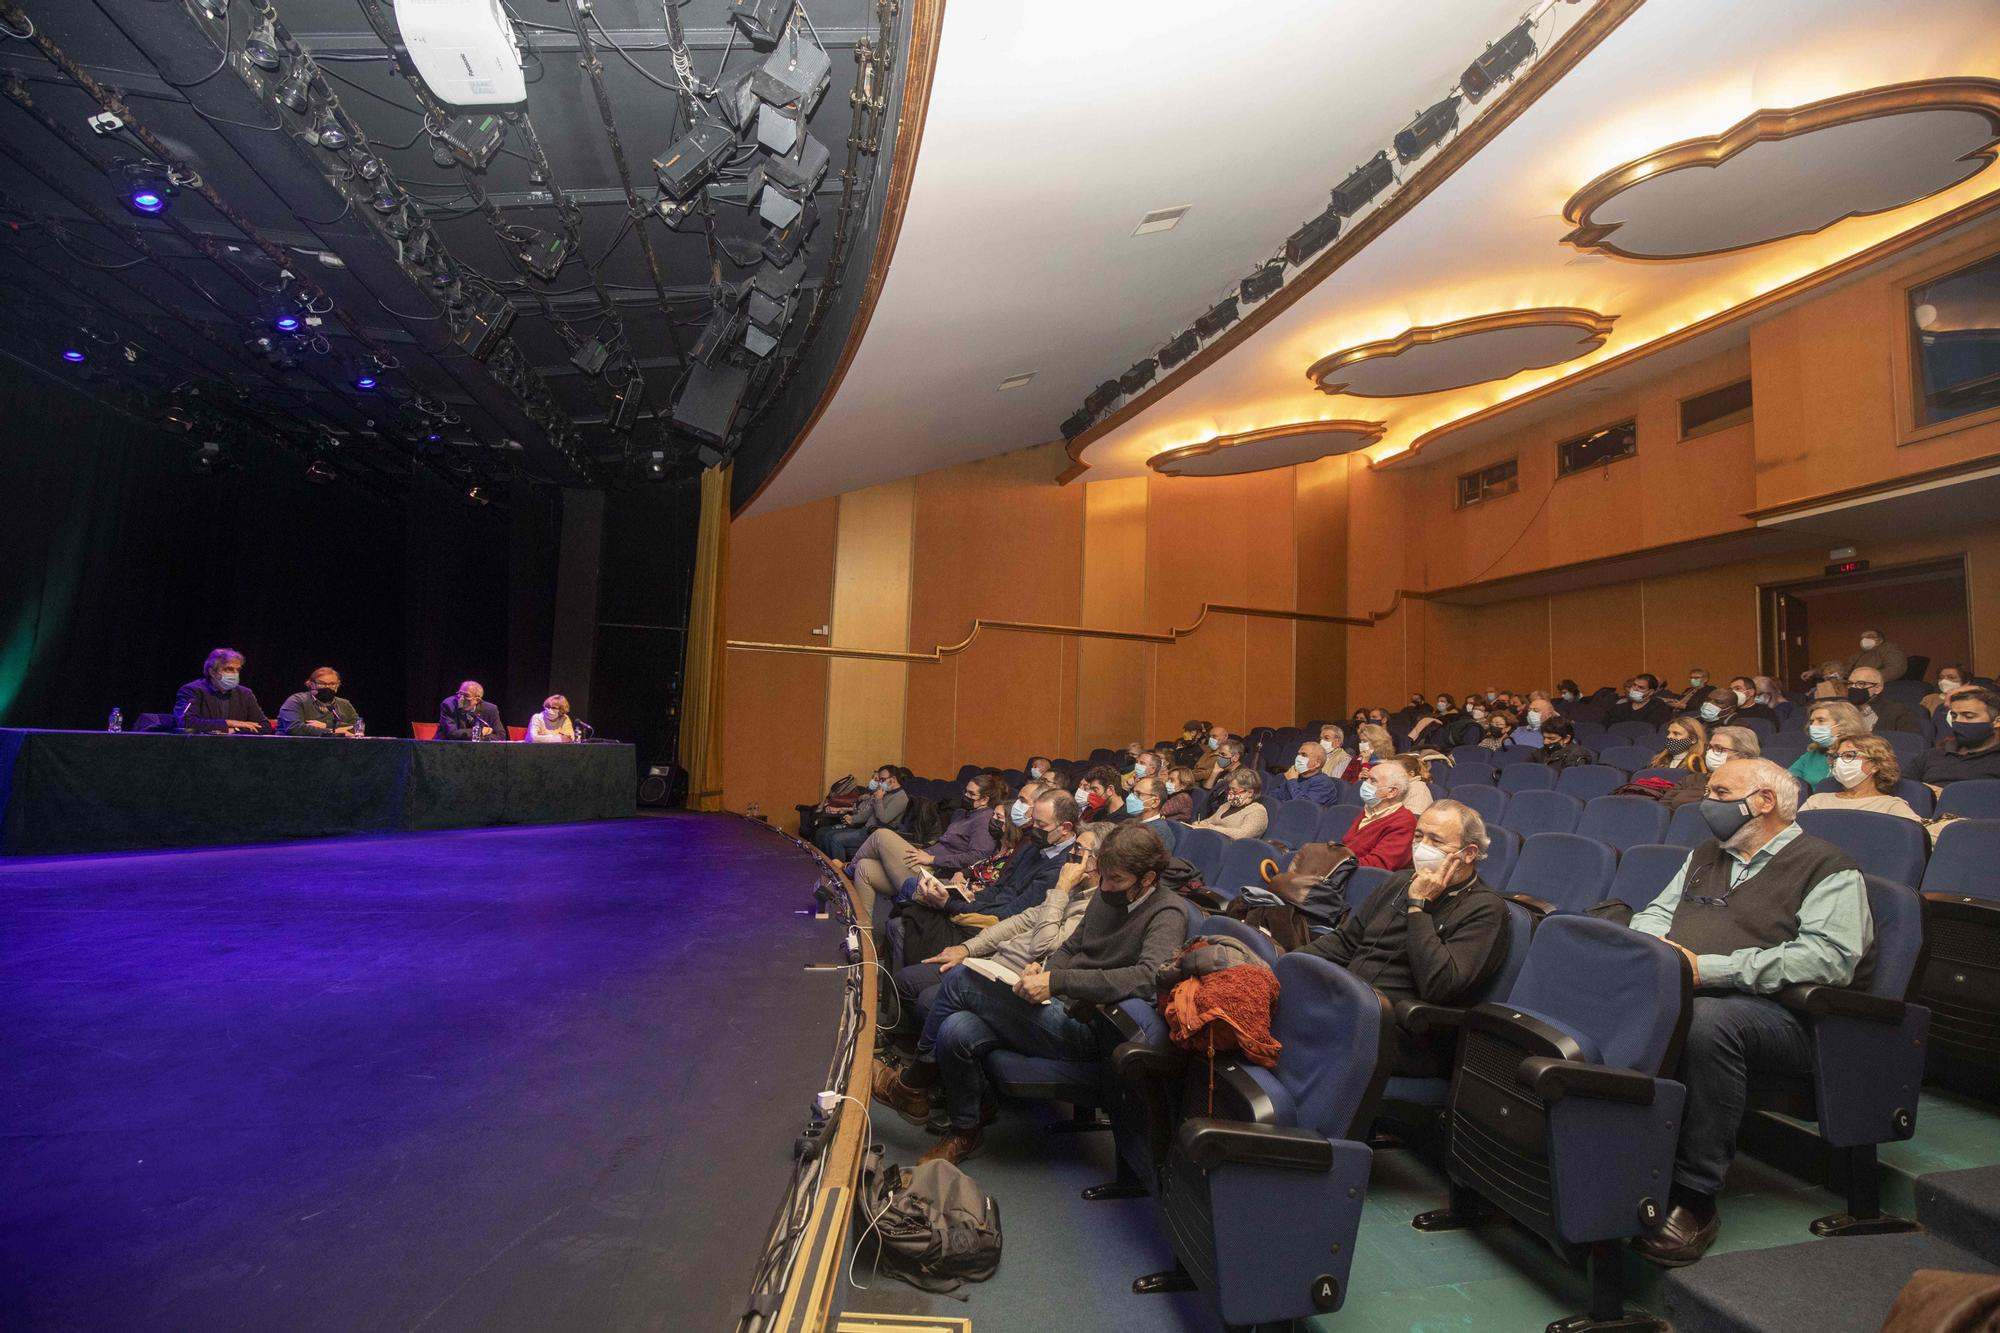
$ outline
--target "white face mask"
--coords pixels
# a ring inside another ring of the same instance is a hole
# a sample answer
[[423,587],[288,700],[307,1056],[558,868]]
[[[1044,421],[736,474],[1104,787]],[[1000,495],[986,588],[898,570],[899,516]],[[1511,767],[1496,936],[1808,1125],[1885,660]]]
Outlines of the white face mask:
[[1634,702],[1642,702],[1646,696],[1644,689],[1639,688],[1628,689],[1628,699]]
[[1833,774],[1843,787],[1851,789],[1859,785],[1864,779],[1862,760],[1858,757],[1836,759],[1831,767]]
[[1746,705],[1750,702],[1751,696],[1745,691],[1739,689],[1732,691],[1739,707]]
[[1873,637],[1863,637],[1860,641],[1861,648],[1864,650],[1871,650],[1878,646],[1880,640]]
[[1030,777],[1038,781],[1044,777],[1044,769],[1038,765],[1030,769]]
[[559,724],[562,717],[561,713],[553,709],[545,709],[544,714],[545,723],[550,726],[555,726]]
[[1305,753],[1301,753],[1295,757],[1294,766],[1294,770],[1302,774],[1310,769],[1311,765],[1309,757]]
[[1945,678],[1941,677],[1938,682],[1938,687],[1940,692],[1947,692],[1957,688],[1962,682],[1953,678]]
[[1079,806],[1086,804],[1089,798],[1090,794],[1087,788],[1081,786],[1074,791],[1074,799]]
[[1708,768],[1712,771],[1719,768],[1735,756],[1727,752],[1715,749],[1710,749],[1706,751],[1705,757]]
[[1372,757],[1373,751],[1373,745],[1365,740],[1360,743],[1359,750],[1359,755],[1364,759]]
[[1530,729],[1538,729],[1542,720],[1542,715],[1539,710],[1529,709],[1525,716],[1526,726]]
[[1425,843],[1417,843],[1413,845],[1411,853],[1414,867],[1419,871],[1435,869],[1443,865],[1449,858],[1449,853]]
[[1713,702],[1702,703],[1699,711],[1702,718],[1707,721],[1713,722],[1721,717],[1721,708]]

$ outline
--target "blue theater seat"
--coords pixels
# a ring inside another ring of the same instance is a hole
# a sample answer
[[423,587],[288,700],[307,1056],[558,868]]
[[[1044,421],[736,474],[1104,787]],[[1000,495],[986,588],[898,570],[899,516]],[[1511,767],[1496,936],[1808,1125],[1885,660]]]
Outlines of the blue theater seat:
[[1822,810],[1800,811],[1797,822],[1805,832],[1835,844],[1855,859],[1865,874],[1889,879],[1913,888],[1921,882],[1929,848],[1924,828],[1914,821],[1872,811]]
[[1935,813],[1939,815],[1949,814],[1969,819],[2000,820],[2000,780],[1975,779],[1955,782],[1943,787],[1936,804]]
[[1610,897],[1618,858],[1610,845],[1570,833],[1550,832],[1527,836],[1508,881],[1507,896],[1538,913],[1578,913]]
[[1490,887],[1498,891],[1506,891],[1523,843],[1520,836],[1511,830],[1496,824],[1488,824],[1490,843],[1486,859],[1480,863],[1480,873]]
[[1638,720],[1624,720],[1609,725],[1606,733],[1620,743],[1646,747],[1653,753],[1658,750],[1659,729],[1649,723]]
[[1482,760],[1478,762],[1458,762],[1453,765],[1446,780],[1447,790],[1453,790],[1467,786],[1495,786],[1498,771]]
[[1686,1087],[1662,1075],[1674,1067],[1685,1035],[1691,979],[1685,959],[1663,941],[1612,923],[1583,917],[1549,917],[1535,931],[1524,966],[1503,1004],[1485,1003],[1466,1016],[1452,1083],[1446,1169],[1451,1185],[1450,1207],[1417,1216],[1412,1226],[1429,1232],[1473,1225],[1496,1207],[1542,1238],[1565,1260],[1587,1259],[1591,1289],[1589,1318],[1607,1322],[1624,1317],[1623,1242],[1662,1221]]
[[1528,790],[1512,794],[1502,823],[1525,837],[1544,832],[1572,833],[1583,813],[1583,803],[1576,798],[1551,790]]
[[1275,964],[1279,955],[1276,945],[1269,935],[1239,920],[1219,915],[1208,915],[1201,920],[1199,927],[1191,932],[1190,939],[1196,934],[1226,936],[1244,944],[1268,964]]
[[1666,836],[1669,820],[1669,810],[1651,797],[1604,795],[1588,801],[1575,830],[1579,835],[1609,844],[1621,852],[1636,845],[1661,842]]
[[1682,805],[1673,811],[1669,821],[1666,842],[1672,845],[1692,849],[1711,839],[1712,835],[1701,814],[1699,803],[1690,803]]
[[1182,826],[1171,821],[1162,819],[1153,821],[1140,825],[1155,835],[1171,853],[1175,851]]
[[1894,730],[1883,730],[1873,734],[1890,743],[1900,763],[1907,764],[1930,745],[1929,740],[1920,733]]
[[1455,766],[1491,767],[1493,752],[1475,744],[1455,746],[1448,754]]
[[1158,1196],[1179,1269],[1135,1282],[1135,1292],[1199,1289],[1227,1327],[1285,1321],[1335,1311],[1344,1304],[1372,1159],[1370,1148],[1354,1139],[1357,1125],[1366,1125],[1382,1086],[1381,1055],[1393,1040],[1393,1020],[1386,999],[1346,970],[1309,954],[1291,953],[1276,962],[1281,991],[1272,1026],[1283,1050],[1274,1069],[1224,1061],[1215,1067],[1222,1113],[1189,1118],[1180,1125],[1158,1174]]
[[1284,843],[1287,847],[1295,849],[1314,839],[1322,808],[1310,800],[1296,799],[1280,802],[1273,814],[1265,835],[1267,841]]
[[1633,770],[1631,778],[1635,781],[1645,778],[1661,778],[1677,784],[1688,775],[1688,770],[1663,767],[1653,767],[1649,766]]
[[1630,846],[1624,849],[1608,895],[1630,905],[1635,914],[1652,903],[1687,861],[1689,848],[1656,843]]
[[1351,909],[1356,909],[1378,890],[1395,872],[1383,868],[1370,866],[1358,866],[1351,874],[1347,884],[1347,899]]
[[1221,858],[1218,880],[1205,882],[1225,899],[1234,899],[1246,887],[1259,886],[1266,883],[1261,869],[1264,861],[1278,859],[1278,852],[1268,843],[1261,839],[1244,838],[1230,842]]
[[[1926,907],[1927,964],[1914,993],[1933,1012],[1932,1047],[1939,1056],[1985,1072],[1988,1081],[2000,1066],[2000,874],[2000,820],[1964,820],[1954,822],[1941,831],[1921,883]],[[1945,789],[1948,793],[1973,784],[1961,783]]]
[[1553,790],[1556,786],[1556,774],[1552,769],[1544,765],[1529,763],[1517,763],[1499,770],[1496,785],[1501,791],[1511,794],[1533,790]]
[[1500,823],[1508,804],[1508,794],[1494,787],[1473,785],[1453,788],[1449,794],[1449,798],[1461,802],[1478,813],[1490,825]]
[[1659,752],[1656,748],[1633,745],[1613,745],[1597,751],[1600,764],[1616,767],[1627,772],[1635,772],[1649,765],[1653,756]]
[[1495,768],[1503,769],[1517,765],[1530,763],[1537,752],[1536,747],[1511,745],[1496,751],[1489,751],[1489,761]]
[[1220,881],[1224,856],[1232,841],[1216,830],[1185,827],[1177,837],[1176,854],[1194,865],[1206,885],[1213,887]]
[[1560,771],[1554,789],[1587,802],[1599,797],[1608,796],[1627,783],[1627,769],[1602,764],[1577,766]]
[[1363,808],[1357,804],[1344,804],[1326,808],[1321,814],[1316,829],[1316,841],[1335,842],[1342,841],[1355,821],[1363,814]]
[[[1505,1001],[1527,960],[1535,918],[1520,904],[1508,902],[1506,919],[1507,953],[1501,966],[1476,993],[1467,998],[1463,1007],[1450,1007],[1400,1000],[1392,1006],[1400,1029],[1414,1037],[1425,1038],[1460,1030],[1465,1014],[1481,1003]],[[1435,1077],[1391,1076],[1384,1086],[1382,1107],[1385,1119],[1422,1122],[1446,1105],[1451,1084],[1448,1074]]]

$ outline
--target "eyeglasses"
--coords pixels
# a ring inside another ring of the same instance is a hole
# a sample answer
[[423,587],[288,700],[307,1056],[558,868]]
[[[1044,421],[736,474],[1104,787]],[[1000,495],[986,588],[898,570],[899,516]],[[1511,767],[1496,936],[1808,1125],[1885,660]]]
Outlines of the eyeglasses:
[[1683,888],[1683,901],[1711,907],[1726,907],[1730,896],[1741,886],[1742,881],[1732,885],[1719,896],[1702,895],[1695,892],[1707,872],[1707,866],[1697,870],[1691,880]]

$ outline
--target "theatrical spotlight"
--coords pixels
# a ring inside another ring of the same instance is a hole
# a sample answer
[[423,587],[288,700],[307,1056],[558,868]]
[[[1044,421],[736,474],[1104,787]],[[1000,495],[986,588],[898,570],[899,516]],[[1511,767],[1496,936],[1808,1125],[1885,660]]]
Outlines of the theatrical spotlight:
[[[1287,239],[1284,250],[1286,260],[1297,267],[1337,238],[1342,228],[1341,214],[1335,206],[1331,205],[1317,217],[1306,222]],[[1245,299],[1249,299],[1248,286],[1246,281]]]
[[1392,183],[1394,175],[1386,152],[1378,152],[1375,157],[1358,167],[1331,193],[1332,207],[1341,217],[1350,217]]
[[87,362],[87,357],[84,351],[72,343],[62,351],[61,357],[65,362],[73,364],[83,364]]
[[1194,329],[1204,340],[1215,337],[1238,318],[1239,313],[1237,299],[1227,298],[1216,305],[1195,321]]
[[1460,97],[1452,93],[1419,114],[1409,125],[1395,136],[1394,145],[1399,161],[1407,165],[1436,144],[1457,125]]
[[[1284,264],[1277,261],[1271,261],[1254,271],[1239,283],[1239,299],[1245,303],[1254,303],[1262,301],[1282,287]],[[1287,260],[1295,264],[1300,261],[1292,258],[1292,244],[1287,242]]]
[[1157,363],[1154,358],[1148,357],[1137,363],[1121,376],[1118,382],[1123,393],[1127,395],[1135,395],[1144,389],[1154,378],[1157,372]]
[[759,47],[768,47],[775,43],[783,32],[793,8],[794,0],[732,0],[729,15],[746,37]]
[[1462,74],[1459,81],[1461,90],[1476,104],[1496,85],[1507,77],[1536,51],[1532,22],[1525,20],[1495,43],[1489,44],[1484,53],[1473,61]]
[[1079,410],[1064,421],[1060,429],[1065,440],[1073,440],[1079,436],[1093,424],[1096,415],[1086,410]]
[[781,106],[796,105],[798,117],[802,120],[810,114],[829,85],[832,61],[830,56],[810,36],[802,37],[797,25],[793,25],[775,50],[752,74],[751,87],[762,100]]
[[676,200],[685,200],[716,171],[725,155],[735,147],[735,137],[728,128],[709,122],[699,122],[653,163],[663,193]]
[[378,387],[378,377],[373,368],[369,366],[362,366],[356,370],[352,382],[355,389],[362,392],[372,392]]
[[285,333],[293,333],[299,331],[302,326],[302,320],[297,314],[290,311],[283,311],[274,316],[273,325],[279,331]]
[[273,27],[268,20],[246,40],[244,46],[244,55],[255,66],[268,72],[276,72],[284,65],[284,53],[277,41]]
[[643,472],[646,480],[653,482],[661,482],[668,479],[669,471],[666,452],[656,449],[649,451],[644,462]]
[[321,148],[331,151],[339,151],[348,145],[349,137],[346,131],[330,113],[321,120],[313,133],[313,137]]
[[165,211],[170,201],[179,191],[166,169],[150,163],[139,163],[125,166],[122,170],[123,182],[123,200],[130,210],[143,216],[157,216]]
[[316,458],[308,463],[304,475],[310,483],[321,485],[330,484],[338,479],[338,473],[327,463],[323,460]]
[[491,495],[485,487],[478,485],[474,485],[468,489],[465,499],[468,505],[474,507],[484,507],[491,503]]
[[289,72],[277,88],[276,96],[279,103],[295,114],[304,115],[311,109],[311,96],[308,76],[303,68],[296,68]]
[[1185,361],[1199,349],[1199,335],[1191,328],[1177,336],[1160,349],[1157,359],[1162,369],[1169,369]]

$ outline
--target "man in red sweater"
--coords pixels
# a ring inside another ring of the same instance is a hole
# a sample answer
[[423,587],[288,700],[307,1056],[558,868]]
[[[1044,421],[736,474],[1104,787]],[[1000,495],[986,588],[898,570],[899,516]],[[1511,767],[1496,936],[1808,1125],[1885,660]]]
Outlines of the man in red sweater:
[[1412,867],[1412,843],[1418,818],[1404,806],[1410,779],[1408,772],[1399,763],[1378,763],[1363,774],[1358,790],[1365,809],[1340,841],[1354,854],[1359,864],[1395,871]]

